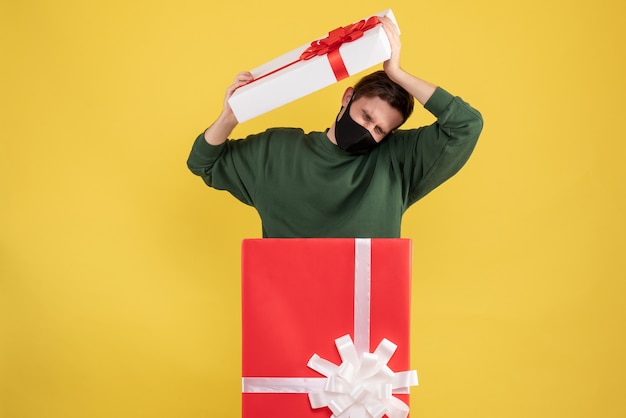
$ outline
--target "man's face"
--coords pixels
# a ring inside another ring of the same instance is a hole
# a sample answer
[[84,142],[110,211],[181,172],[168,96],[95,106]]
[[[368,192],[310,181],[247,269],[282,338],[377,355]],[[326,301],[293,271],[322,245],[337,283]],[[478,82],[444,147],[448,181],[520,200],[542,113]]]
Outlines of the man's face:
[[[371,134],[376,142],[379,142],[395,129],[402,124],[403,120],[402,114],[398,110],[393,108],[385,101],[377,97],[361,97],[352,103],[350,110],[350,115],[355,122],[367,129]],[[350,100],[350,96],[347,97],[347,102],[344,95],[344,111]]]

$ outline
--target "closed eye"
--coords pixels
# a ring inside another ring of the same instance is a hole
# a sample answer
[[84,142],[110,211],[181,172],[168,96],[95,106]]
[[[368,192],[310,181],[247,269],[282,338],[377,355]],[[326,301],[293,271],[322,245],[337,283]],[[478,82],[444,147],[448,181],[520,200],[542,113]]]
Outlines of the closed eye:
[[[373,120],[371,116],[364,110],[363,109],[362,114],[363,118],[366,122],[371,123]],[[383,129],[378,126],[377,125],[374,129],[375,132],[379,135],[383,136],[383,138],[387,134]]]

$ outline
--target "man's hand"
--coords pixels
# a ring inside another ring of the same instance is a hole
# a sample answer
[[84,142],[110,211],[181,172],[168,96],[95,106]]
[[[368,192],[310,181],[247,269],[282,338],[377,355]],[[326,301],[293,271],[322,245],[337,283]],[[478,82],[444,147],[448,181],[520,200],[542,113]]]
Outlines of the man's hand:
[[232,96],[236,89],[244,85],[253,80],[253,75],[249,72],[245,71],[237,74],[232,84],[227,88],[224,103],[224,108],[229,110],[232,112],[228,103],[228,99]]
[[416,98],[416,100],[423,105],[428,101],[436,89],[435,85],[418,78],[404,71],[400,66],[400,55],[401,45],[398,28],[388,16],[380,18],[383,27],[391,45],[391,55],[389,59],[383,63],[383,69],[390,79],[401,86]]
[[394,80],[394,76],[398,77],[400,72],[402,71],[400,67],[400,61],[401,43],[399,35],[399,29],[389,17],[385,16],[381,18],[382,26],[389,40],[391,48],[391,56],[388,60],[384,62],[383,67],[384,70],[391,79]]
[[232,96],[236,89],[244,85],[253,80],[253,75],[249,72],[246,71],[238,73],[231,85],[226,90],[222,112],[217,119],[204,133],[205,140],[212,145],[219,145],[225,142],[232,131],[238,123],[238,122],[227,100]]

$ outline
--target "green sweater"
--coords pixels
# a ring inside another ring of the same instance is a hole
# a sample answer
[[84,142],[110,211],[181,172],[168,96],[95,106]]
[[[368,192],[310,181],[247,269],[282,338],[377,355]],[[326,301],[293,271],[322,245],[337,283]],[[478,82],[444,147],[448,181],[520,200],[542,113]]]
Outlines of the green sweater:
[[238,140],[230,140],[218,146],[209,145],[201,134],[194,143],[188,161],[188,167],[195,174],[201,176],[208,186],[229,192],[242,202],[256,208],[262,221],[263,237],[283,238],[294,237],[349,237],[394,238],[400,237],[402,215],[410,206],[456,173],[466,162],[474,148],[483,125],[481,114],[463,101],[439,87],[424,107],[438,118],[432,125],[417,129],[399,130],[391,134],[366,155],[353,155],[343,151],[328,139],[325,132],[304,133],[300,128],[276,128]]

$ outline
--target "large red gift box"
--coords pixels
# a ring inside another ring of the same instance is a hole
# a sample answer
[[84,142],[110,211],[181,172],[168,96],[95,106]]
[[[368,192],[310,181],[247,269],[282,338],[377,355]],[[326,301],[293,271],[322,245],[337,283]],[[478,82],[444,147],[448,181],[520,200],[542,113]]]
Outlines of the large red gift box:
[[[357,409],[371,407],[370,416],[406,416],[407,411],[386,411],[362,393],[362,386],[372,390],[371,385],[362,384],[349,395],[339,395],[326,391],[329,385],[345,389],[347,376],[356,369],[366,374],[366,362],[383,367],[370,382],[393,371],[394,379],[409,379],[404,383],[385,386],[386,396],[395,407],[399,403],[408,410],[408,386],[418,384],[415,371],[409,371],[410,298],[411,272],[411,241],[407,239],[246,239],[242,246],[242,418],[286,417],[328,417],[339,408],[354,408],[353,416],[360,415]],[[312,406],[316,398],[318,402],[329,402],[328,407]],[[325,369],[342,377],[322,375]],[[342,410],[341,416],[351,416],[350,411]],[[350,364],[349,358],[354,358],[356,363]]]

